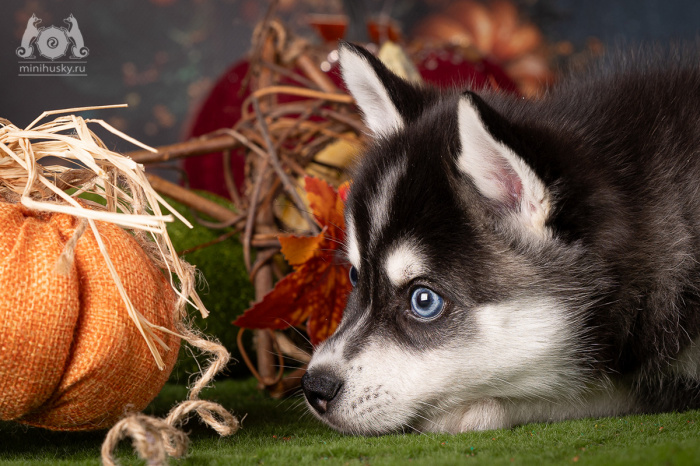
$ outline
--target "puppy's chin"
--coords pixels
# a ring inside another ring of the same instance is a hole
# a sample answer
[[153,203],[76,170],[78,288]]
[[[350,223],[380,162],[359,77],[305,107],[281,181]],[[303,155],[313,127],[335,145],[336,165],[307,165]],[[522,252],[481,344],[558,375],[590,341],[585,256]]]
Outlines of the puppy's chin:
[[367,409],[354,414],[352,408],[348,409],[339,398],[336,404],[330,404],[325,414],[320,414],[309,404],[310,409],[316,417],[330,427],[344,434],[364,436],[378,436],[399,433],[414,433],[433,432],[457,434],[461,432],[497,429],[508,425],[506,412],[500,402],[492,398],[486,398],[449,410],[438,408],[435,404],[417,402],[411,407],[390,403],[372,410]]
[[432,421],[428,421],[424,426],[419,419],[411,421],[407,420],[404,422],[399,421],[389,413],[378,413],[375,415],[369,415],[359,418],[351,418],[336,416],[331,413],[321,415],[314,413],[316,417],[322,421],[331,428],[343,434],[359,436],[379,436],[391,434],[431,431],[439,432],[440,430],[428,428]]

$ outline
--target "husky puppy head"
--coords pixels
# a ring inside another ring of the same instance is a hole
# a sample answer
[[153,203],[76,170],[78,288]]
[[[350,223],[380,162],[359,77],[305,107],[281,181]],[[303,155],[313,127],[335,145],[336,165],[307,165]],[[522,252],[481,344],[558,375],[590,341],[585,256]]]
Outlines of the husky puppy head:
[[347,433],[376,434],[405,430],[459,431],[502,426],[499,411],[487,408],[497,400],[570,397],[582,372],[573,355],[581,351],[577,316],[556,291],[576,278],[547,276],[543,263],[576,261],[576,251],[562,249],[548,227],[554,194],[520,154],[528,150],[511,125],[474,92],[445,92],[413,86],[394,75],[366,50],[344,43],[339,52],[344,81],[362,112],[373,139],[356,172],[346,208],[347,254],[354,286],[338,331],[318,348],[301,383],[313,414],[334,428]]

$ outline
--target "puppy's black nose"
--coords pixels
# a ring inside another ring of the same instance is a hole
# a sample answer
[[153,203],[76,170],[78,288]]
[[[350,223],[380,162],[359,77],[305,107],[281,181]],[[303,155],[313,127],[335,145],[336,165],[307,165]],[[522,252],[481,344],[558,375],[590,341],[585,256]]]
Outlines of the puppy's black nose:
[[327,403],[334,399],[339,391],[342,384],[340,380],[326,372],[313,373],[306,372],[301,380],[301,385],[307,400],[312,407],[320,414],[324,414],[327,410]]

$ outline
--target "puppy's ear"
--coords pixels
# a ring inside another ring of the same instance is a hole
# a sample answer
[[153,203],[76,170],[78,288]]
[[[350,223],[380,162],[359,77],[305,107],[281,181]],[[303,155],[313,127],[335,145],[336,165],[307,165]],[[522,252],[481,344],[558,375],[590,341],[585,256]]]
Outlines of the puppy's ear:
[[458,168],[470,178],[479,192],[490,201],[497,213],[515,223],[515,227],[522,227],[540,237],[547,237],[549,233],[545,225],[550,213],[550,193],[543,182],[526,162],[501,140],[493,136],[496,130],[507,131],[507,123],[476,94],[467,91],[458,101],[458,124],[461,149],[458,160]]
[[365,124],[375,135],[387,135],[403,128],[406,123],[418,116],[424,107],[423,103],[430,92],[414,86],[393,73],[378,59],[366,50],[358,46],[341,41],[339,49],[340,65],[343,79],[349,92],[355,99],[362,113]]

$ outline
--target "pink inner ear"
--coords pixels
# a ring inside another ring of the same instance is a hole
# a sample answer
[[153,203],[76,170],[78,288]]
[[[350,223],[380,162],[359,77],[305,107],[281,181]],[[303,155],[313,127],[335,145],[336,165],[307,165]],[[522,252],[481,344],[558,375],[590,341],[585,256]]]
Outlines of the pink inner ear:
[[493,168],[497,169],[493,173],[494,180],[498,185],[498,187],[501,192],[501,199],[499,199],[504,205],[507,208],[515,210],[519,207],[522,199],[523,191],[522,181],[515,171],[508,165],[504,164],[498,164]]

